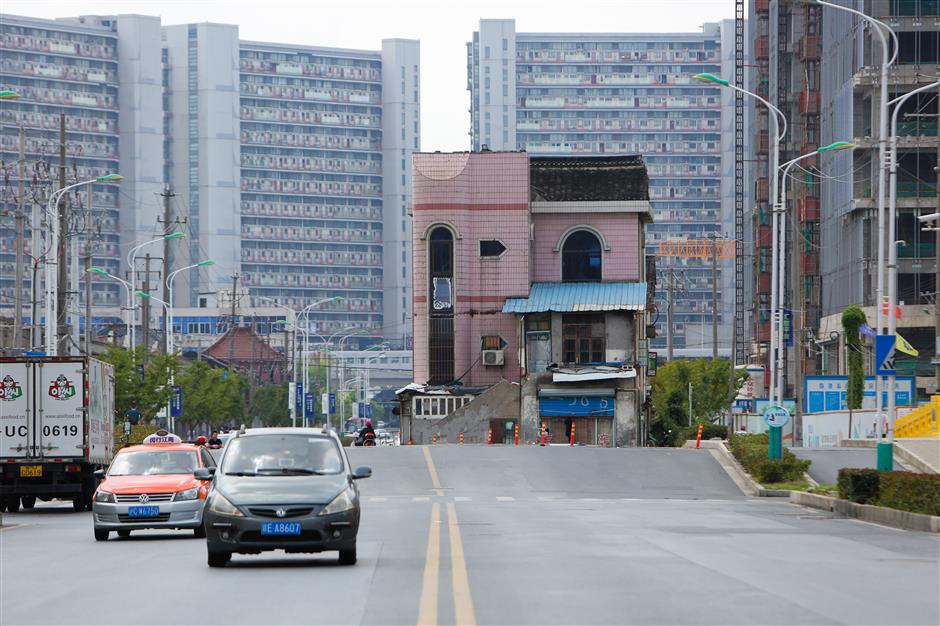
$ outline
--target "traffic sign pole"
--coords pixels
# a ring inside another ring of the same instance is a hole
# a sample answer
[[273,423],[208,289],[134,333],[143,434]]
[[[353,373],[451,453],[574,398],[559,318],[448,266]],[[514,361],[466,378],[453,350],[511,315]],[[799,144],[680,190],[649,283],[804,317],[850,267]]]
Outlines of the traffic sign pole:
[[768,442],[768,458],[772,460],[778,460],[782,459],[782,428],[790,421],[790,413],[785,407],[774,405],[770,405],[764,410],[763,419],[769,425]]

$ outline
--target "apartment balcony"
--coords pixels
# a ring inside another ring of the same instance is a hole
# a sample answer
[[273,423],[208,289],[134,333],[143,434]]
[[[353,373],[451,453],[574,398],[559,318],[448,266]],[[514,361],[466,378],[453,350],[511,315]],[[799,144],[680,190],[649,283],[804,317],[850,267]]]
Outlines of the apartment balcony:
[[[17,110],[8,107],[0,110],[0,119],[4,123],[15,127],[21,125],[27,129],[58,130],[60,123],[59,115],[55,114]],[[99,134],[113,134],[118,132],[117,123],[117,112],[110,114],[114,117],[92,117],[79,114],[73,114],[66,116],[66,131]]]
[[771,287],[771,275],[768,273],[758,273],[757,276],[756,288],[758,293],[770,293]]
[[769,0],[755,0],[755,11],[758,13],[765,13],[769,12]]
[[758,201],[763,201],[765,202],[769,200],[769,180],[764,177],[758,179],[757,184],[757,197]]
[[808,255],[803,257],[802,262],[802,271],[805,276],[814,276],[819,275],[819,260],[817,255]]
[[819,35],[805,35],[801,41],[800,47],[801,57],[803,61],[816,60],[820,59],[820,39]]
[[764,130],[759,132],[757,136],[758,152],[760,154],[767,154],[769,151],[769,135],[768,131]]
[[243,224],[241,230],[242,238],[246,240],[273,241],[321,242],[334,243],[349,242],[354,243],[377,243],[381,241],[381,231],[376,230],[296,227],[266,226]]
[[759,342],[770,342],[770,320],[757,323],[756,334],[757,335],[756,340]]
[[820,217],[820,201],[818,197],[807,196],[797,200],[797,205],[800,221],[819,221]]
[[901,181],[897,183],[896,194],[898,198],[935,198],[937,195],[937,184],[924,181]]
[[768,225],[758,225],[756,232],[756,244],[759,246],[770,246],[772,242],[772,227]]
[[818,114],[820,106],[820,94],[816,91],[805,90],[800,93],[799,100],[799,110],[801,114]]

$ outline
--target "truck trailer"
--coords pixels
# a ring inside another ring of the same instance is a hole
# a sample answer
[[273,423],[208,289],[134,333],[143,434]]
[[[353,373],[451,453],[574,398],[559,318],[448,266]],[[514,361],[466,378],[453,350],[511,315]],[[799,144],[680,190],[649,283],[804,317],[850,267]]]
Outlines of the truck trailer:
[[21,507],[32,508],[37,500],[63,499],[72,501],[74,511],[90,510],[96,485],[95,471],[107,467],[114,455],[114,379],[112,366],[94,358],[76,357],[18,357],[0,359],[0,472],[2,476],[0,508],[14,513]]

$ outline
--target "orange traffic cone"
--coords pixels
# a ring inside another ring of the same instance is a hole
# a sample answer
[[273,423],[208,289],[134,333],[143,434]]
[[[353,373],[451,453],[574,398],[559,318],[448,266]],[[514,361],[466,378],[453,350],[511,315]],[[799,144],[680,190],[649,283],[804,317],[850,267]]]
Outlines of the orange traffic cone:
[[541,426],[541,440],[540,445],[545,447],[546,443],[546,431],[547,431],[545,423],[543,422]]
[[517,422],[514,427],[514,442],[517,447],[519,444],[519,426]]
[[492,445],[492,427],[488,429],[487,441],[487,445]]
[[573,447],[575,442],[575,424],[576,423],[572,422],[570,434],[570,442],[569,447]]

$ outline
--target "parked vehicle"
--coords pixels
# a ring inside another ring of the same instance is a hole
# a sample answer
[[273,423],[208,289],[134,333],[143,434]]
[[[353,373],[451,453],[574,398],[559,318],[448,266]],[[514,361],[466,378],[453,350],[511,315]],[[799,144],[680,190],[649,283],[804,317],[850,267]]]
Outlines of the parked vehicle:
[[219,469],[214,472],[209,468],[196,470],[196,478],[214,483],[206,504],[203,518],[207,536],[207,554],[209,567],[225,566],[234,553],[254,554],[279,549],[289,552],[311,553],[338,550],[340,564],[351,565],[356,562],[356,541],[360,519],[359,492],[354,480],[371,477],[371,468],[361,467],[353,471],[335,432],[312,428],[264,428],[242,431],[228,443]]
[[94,472],[107,466],[112,459],[114,446],[114,394],[113,369],[111,365],[92,358],[64,357],[0,358],[0,470],[2,477],[0,506],[13,513],[21,506],[31,509],[37,500],[70,499],[76,512],[91,508],[96,482]]

